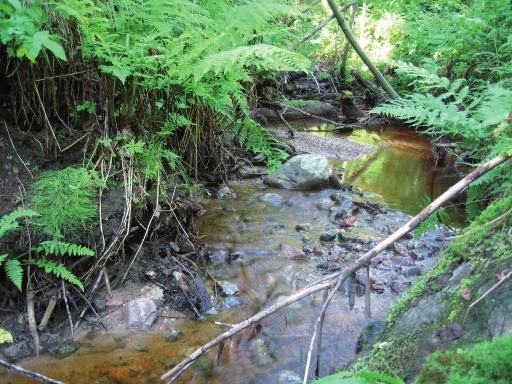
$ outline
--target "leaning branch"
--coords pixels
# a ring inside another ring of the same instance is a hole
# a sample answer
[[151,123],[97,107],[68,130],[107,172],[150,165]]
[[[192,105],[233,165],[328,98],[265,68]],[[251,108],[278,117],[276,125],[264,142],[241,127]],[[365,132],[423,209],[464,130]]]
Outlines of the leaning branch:
[[37,380],[52,384],[65,384],[64,382],[53,379],[36,372],[32,371],[29,370],[17,365],[11,364],[5,361],[0,359],[0,366],[13,370],[25,376],[37,379]]
[[[198,359],[223,341],[237,334],[266,317],[284,308],[305,297],[328,288],[332,288],[327,298],[322,307],[321,313],[325,312],[337,289],[346,278],[368,264],[370,260],[416,227],[444,204],[464,189],[475,180],[492,169],[506,161],[508,157],[497,156],[462,179],[435,200],[407,223],[360,258],[354,263],[343,271],[329,275],[302,289],[244,321],[235,325],[229,330],[218,336],[195,351],[172,369],[161,376],[161,380],[169,379],[169,383],[173,382],[189,367]],[[315,329],[317,329],[321,320],[320,314]]]
[[392,99],[397,99],[401,97],[398,94],[394,89],[388,82],[382,74],[369,58],[364,51],[357,40],[352,31],[346,23],[344,19],[342,14],[336,5],[334,0],[327,0],[328,3],[332,11],[335,16],[340,27],[348,41],[376,79],[377,81]]

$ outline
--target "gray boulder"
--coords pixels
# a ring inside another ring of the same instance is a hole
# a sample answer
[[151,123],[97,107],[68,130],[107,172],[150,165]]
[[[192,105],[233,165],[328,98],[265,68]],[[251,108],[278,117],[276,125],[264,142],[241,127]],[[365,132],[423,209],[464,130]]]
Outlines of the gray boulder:
[[293,157],[280,168],[265,178],[264,183],[269,186],[286,189],[296,189],[303,190],[326,186],[329,179],[329,165],[326,157],[318,155],[311,155],[307,154]]
[[151,327],[157,316],[157,306],[151,299],[143,298],[132,300],[125,305],[124,310],[125,320],[128,328],[133,329],[147,330]]

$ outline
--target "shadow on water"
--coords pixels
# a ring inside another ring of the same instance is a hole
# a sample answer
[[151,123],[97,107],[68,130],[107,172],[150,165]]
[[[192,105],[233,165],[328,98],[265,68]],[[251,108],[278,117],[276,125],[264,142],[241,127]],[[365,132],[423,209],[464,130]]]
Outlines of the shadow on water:
[[[78,342],[78,349],[74,354],[60,359],[46,355],[38,359],[27,359],[22,365],[73,384],[158,384],[160,375],[198,347],[225,330],[214,322],[238,323],[272,303],[317,279],[321,273],[315,266],[323,259],[313,257],[305,261],[292,261],[279,255],[279,244],[302,248],[305,235],[317,246],[319,236],[329,222],[332,211],[318,208],[318,201],[330,201],[331,190],[306,192],[269,189],[259,184],[238,186],[239,199],[235,200],[206,200],[204,204],[207,214],[196,220],[202,240],[213,251],[221,254],[238,253],[240,258],[230,263],[220,263],[208,266],[210,277],[236,283],[240,291],[238,296],[220,300],[217,305],[218,315],[207,316],[205,321],[185,320],[169,321],[161,317],[151,331],[114,334],[92,333]],[[352,233],[358,237],[378,241],[387,235],[387,228],[400,226],[421,209],[426,201],[439,195],[459,177],[453,169],[435,166],[429,141],[408,131],[386,127],[380,131],[358,131],[345,135],[348,139],[376,146],[375,151],[364,157],[350,162],[333,160],[334,171],[344,175],[345,182],[358,186],[366,195],[344,191],[347,204],[362,199],[377,201],[388,207],[388,213],[371,217],[363,212],[359,214]],[[257,326],[227,340],[218,366],[216,349],[200,360],[180,379],[178,383],[244,383],[261,384],[287,382],[282,380],[293,378],[292,371],[299,375],[303,372],[313,322],[321,305],[322,293],[317,293],[260,322]],[[326,319],[324,334],[321,375],[327,374],[351,360],[355,353],[357,337],[369,320],[364,317],[364,297],[358,297],[354,309],[348,310],[347,298],[336,295]],[[398,295],[387,291],[381,294],[372,292],[372,318],[382,320]],[[170,327],[179,328],[185,336],[173,343],[165,342],[165,330]],[[264,202],[263,196],[268,192],[280,194],[284,203],[273,207]],[[18,376],[2,376],[1,383],[24,384],[34,382]],[[309,222],[312,227],[310,232],[300,233],[295,230],[295,224]],[[435,235],[424,242],[436,243]],[[452,215],[453,222],[457,224],[458,216]],[[320,136],[334,133],[317,132]]]

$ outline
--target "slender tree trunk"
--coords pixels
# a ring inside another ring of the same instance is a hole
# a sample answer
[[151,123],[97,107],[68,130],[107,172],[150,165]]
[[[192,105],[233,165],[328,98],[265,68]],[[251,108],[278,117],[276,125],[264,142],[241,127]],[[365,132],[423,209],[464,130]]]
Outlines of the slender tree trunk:
[[328,3],[332,11],[335,16],[338,23],[345,36],[356,52],[360,57],[364,63],[369,69],[377,81],[391,98],[394,99],[401,98],[398,94],[385,78],[382,74],[369,58],[363,50],[353,33],[349,27],[346,23],[341,13],[336,5],[334,0],[327,0]]

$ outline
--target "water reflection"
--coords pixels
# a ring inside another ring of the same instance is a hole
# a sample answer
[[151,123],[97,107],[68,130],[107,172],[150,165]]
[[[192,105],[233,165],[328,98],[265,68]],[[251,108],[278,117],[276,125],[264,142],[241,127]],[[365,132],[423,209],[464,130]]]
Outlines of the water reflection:
[[[352,133],[340,134],[350,140],[374,146],[375,150],[366,156],[349,162],[333,161],[333,165],[342,173],[344,182],[358,187],[363,191],[377,194],[388,206],[397,208],[408,214],[415,215],[431,201],[441,194],[460,179],[462,175],[449,165],[436,165],[430,141],[427,137],[416,135],[414,131],[391,126],[383,126],[370,130],[357,130]],[[455,226],[461,226],[465,219],[463,206],[464,196],[452,202],[448,209],[449,217],[447,224]],[[324,125],[308,128],[313,134],[327,136],[338,134],[330,132],[331,127]],[[341,168],[345,169],[344,173]]]

